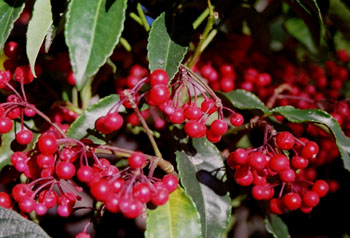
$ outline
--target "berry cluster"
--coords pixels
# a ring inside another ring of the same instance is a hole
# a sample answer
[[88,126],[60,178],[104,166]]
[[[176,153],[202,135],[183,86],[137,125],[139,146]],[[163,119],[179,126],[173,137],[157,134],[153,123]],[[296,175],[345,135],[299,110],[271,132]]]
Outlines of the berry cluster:
[[[171,92],[167,85],[169,84],[169,77],[164,70],[158,69],[152,72],[148,77],[140,78],[133,76],[133,79],[137,78],[139,80],[127,86],[134,86],[130,89],[127,89],[121,92],[121,99],[106,115],[99,118],[96,122],[96,129],[102,133],[107,134],[117,130],[122,126],[123,120],[118,111],[119,107],[123,104],[126,108],[131,108],[135,109],[143,96],[150,107],[150,110],[145,110],[140,114],[146,119],[150,114],[153,117],[156,129],[164,128],[165,122],[159,115],[156,109],[164,113],[170,123],[175,124],[181,124],[185,123],[184,128],[187,135],[192,138],[198,138],[206,136],[208,140],[215,143],[219,142],[228,129],[228,125],[223,114],[223,110],[228,110],[231,114],[229,119],[232,125],[237,127],[243,125],[244,119],[242,115],[222,105],[221,101],[208,86],[198,79],[198,76],[182,66],[181,72],[171,85]],[[134,112],[127,118],[127,122],[136,126],[139,122],[138,114]],[[214,112],[218,113],[218,118],[211,123],[209,129],[207,129],[206,122]],[[150,89],[144,93],[139,92],[145,83],[149,83]],[[199,105],[199,99],[200,95],[204,99]],[[184,95],[186,95],[187,100],[183,102]]]
[[[265,138],[265,142],[263,146],[255,149],[245,149],[239,148],[229,154],[227,161],[228,165],[234,170],[234,178],[237,184],[244,186],[248,186],[253,185],[251,192],[253,197],[257,200],[265,200],[270,201],[270,208],[273,213],[280,214],[299,209],[305,213],[309,213],[319,202],[320,198],[326,195],[329,189],[327,182],[320,180],[315,181],[316,175],[312,178],[308,173],[308,167],[311,160],[315,159],[319,151],[319,147],[316,143],[305,138],[296,138],[291,133],[286,131],[278,133],[272,130],[269,136]],[[275,187],[281,186],[278,197],[274,197],[275,193]]]

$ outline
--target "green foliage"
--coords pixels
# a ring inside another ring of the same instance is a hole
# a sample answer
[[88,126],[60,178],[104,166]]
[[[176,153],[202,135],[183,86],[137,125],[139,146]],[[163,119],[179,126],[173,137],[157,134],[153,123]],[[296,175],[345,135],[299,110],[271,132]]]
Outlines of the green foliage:
[[179,187],[177,190],[170,194],[169,200],[165,205],[160,206],[153,210],[148,210],[147,223],[145,235],[146,238],[179,238],[177,237],[186,238],[201,238],[201,226],[198,213],[194,204],[191,198]]
[[324,111],[317,109],[313,109],[303,110],[295,108],[291,106],[285,106],[281,107],[278,107],[271,110],[272,113],[276,113],[284,116],[288,120],[292,122],[297,123],[310,122],[319,123],[326,126],[330,129],[334,136],[344,164],[345,169],[350,170],[350,139],[344,135],[344,133],[338,123],[331,115]]
[[41,227],[34,223],[26,219],[17,213],[11,210],[0,207],[0,237],[5,238],[49,238],[49,236],[43,231]]
[[178,166],[179,175],[186,192],[190,195],[194,202],[200,215],[202,231],[202,236],[206,238],[219,238],[224,231],[231,216],[231,209],[230,200],[225,183],[220,179],[226,174],[220,169],[224,167],[223,159],[216,147],[205,139],[193,139],[193,145],[196,150],[196,154],[194,156],[190,156],[183,152],[176,152],[176,159]]
[[[20,123],[16,122],[18,123],[14,123],[13,129],[9,132],[1,135],[0,156],[0,171],[7,165],[11,165],[10,160],[11,156],[13,153],[12,148],[11,150],[13,144],[17,142],[15,140],[16,132],[20,131],[21,127]],[[33,139],[31,143],[22,149],[25,151],[32,149],[37,139],[39,134],[33,132]],[[34,120],[31,120],[26,122],[27,127],[35,130]]]
[[4,46],[6,41],[9,36],[12,29],[15,21],[17,20],[24,8],[25,4],[25,0],[13,0],[15,1],[0,0],[0,51]]
[[245,90],[239,89],[238,89],[228,93],[219,93],[222,95],[230,101],[234,107],[241,109],[257,110],[266,113],[269,111],[267,107],[264,104],[257,96],[252,93]]
[[184,42],[179,38],[179,34],[183,34],[183,32],[179,32],[175,26],[179,27],[173,22],[168,21],[165,11],[153,22],[149,35],[147,49],[148,50],[149,68],[151,72],[156,69],[160,68],[165,70],[168,74],[170,79],[172,79],[177,71],[187,51],[189,42]]
[[279,216],[274,214],[270,214],[265,220],[265,225],[266,229],[269,233],[273,235],[274,238],[288,238],[292,237],[289,235],[288,227],[287,226]]
[[115,0],[111,1],[103,0],[92,1],[80,0],[72,0],[70,3],[66,18],[65,35],[66,43],[69,49],[70,58],[76,82],[77,88],[82,89],[90,77],[94,75],[98,70],[106,61],[108,57],[112,54],[113,50],[118,42],[124,27],[125,13],[127,2],[126,0]]
[[35,68],[35,62],[42,44],[49,30],[52,23],[51,3],[50,0],[37,0],[34,5],[34,9],[33,10],[31,19],[28,24],[26,50],[27,55],[33,75],[36,77]]
[[[98,103],[92,105],[79,116],[71,125],[67,133],[67,137],[68,136],[75,139],[79,139],[87,137],[95,142],[100,143],[104,141],[97,138],[98,137],[93,136],[92,132],[94,131],[95,125],[95,121],[100,117],[105,115],[109,111],[112,106],[116,104],[119,100],[119,95],[110,95],[100,100]],[[120,110],[124,109],[123,105]]]

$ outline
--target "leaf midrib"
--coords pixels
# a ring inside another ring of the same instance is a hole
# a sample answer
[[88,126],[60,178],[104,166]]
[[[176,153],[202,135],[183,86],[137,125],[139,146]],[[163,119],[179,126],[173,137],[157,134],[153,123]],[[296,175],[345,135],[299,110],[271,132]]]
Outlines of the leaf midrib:
[[[101,5],[103,0],[99,0],[98,5],[96,11],[96,12],[92,29],[91,33],[93,33],[91,39],[89,43],[90,46],[88,55],[87,59],[90,59],[91,54],[94,43],[96,27],[97,23],[97,19],[100,12]],[[84,67],[84,73],[83,77],[85,76],[87,67],[89,63],[89,60],[86,60],[86,65]]]

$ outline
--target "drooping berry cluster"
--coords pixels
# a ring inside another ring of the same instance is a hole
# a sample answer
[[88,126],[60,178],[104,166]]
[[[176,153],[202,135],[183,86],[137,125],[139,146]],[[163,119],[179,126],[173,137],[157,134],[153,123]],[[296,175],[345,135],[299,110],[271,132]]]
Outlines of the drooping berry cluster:
[[[309,213],[319,202],[321,197],[325,196],[329,189],[328,183],[323,180],[314,181],[316,176],[307,175],[308,171],[315,171],[311,168],[308,168],[310,160],[315,159],[319,151],[318,144],[305,138],[295,138],[291,133],[286,131],[278,133],[271,131],[263,146],[255,149],[247,149],[239,148],[229,154],[227,161],[228,165],[234,170],[234,178],[237,183],[242,186],[252,186],[251,192],[253,197],[257,200],[265,200],[270,201],[270,208],[273,213],[280,214],[299,209],[305,213]],[[280,191],[277,197],[275,197],[275,189],[280,186]]]

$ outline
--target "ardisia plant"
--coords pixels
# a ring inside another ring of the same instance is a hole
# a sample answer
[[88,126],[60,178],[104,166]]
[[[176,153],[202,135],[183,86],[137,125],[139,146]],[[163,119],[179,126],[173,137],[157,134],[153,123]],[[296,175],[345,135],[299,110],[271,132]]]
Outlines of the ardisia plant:
[[319,1],[228,1],[176,2],[112,0],[66,0],[57,2],[46,0],[11,1],[0,0],[0,184],[0,219],[12,225],[0,227],[1,236],[71,237],[80,238],[104,237],[189,238],[264,237],[347,236],[347,230],[338,213],[347,213],[350,160],[350,83],[349,79],[350,57],[348,22],[350,5],[339,0]]

